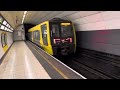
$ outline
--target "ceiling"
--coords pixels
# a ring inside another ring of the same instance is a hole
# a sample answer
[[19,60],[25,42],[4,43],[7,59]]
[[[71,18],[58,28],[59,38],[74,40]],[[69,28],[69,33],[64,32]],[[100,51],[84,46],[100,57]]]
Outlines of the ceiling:
[[[54,17],[58,17],[60,18],[72,20],[72,19],[77,18],[83,17],[90,14],[95,13],[101,12],[99,11],[28,11],[25,18],[24,23],[28,23],[37,25],[38,24],[43,21],[51,19]],[[13,25],[13,28],[15,28],[20,24],[21,24],[23,16],[24,11],[0,11],[0,12],[2,15],[8,22],[12,27]]]

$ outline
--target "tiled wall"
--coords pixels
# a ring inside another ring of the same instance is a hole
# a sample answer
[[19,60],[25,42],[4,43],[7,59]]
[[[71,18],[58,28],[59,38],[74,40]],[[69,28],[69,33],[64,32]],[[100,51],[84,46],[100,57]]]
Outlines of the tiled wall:
[[113,54],[118,55],[120,55],[120,11],[79,11],[73,14],[69,15],[68,15],[65,17],[62,18],[66,18],[73,21],[75,25],[77,38],[77,44],[80,48],[81,47],[85,48],[99,51]]
[[[7,44],[9,48],[13,42],[13,33],[7,32]],[[1,44],[1,34],[3,31],[0,30],[0,60],[5,53],[2,47],[2,44]],[[5,31],[4,32],[5,32]]]
[[25,40],[25,30],[23,25],[21,25],[23,24],[19,25],[13,33],[14,37],[14,39],[13,37],[14,41]]
[[1,34],[2,32],[0,30],[0,60],[1,58],[2,57],[4,53],[1,42]]
[[120,27],[119,22],[120,24],[120,11],[79,11],[70,15],[65,16],[64,18],[66,17],[67,19],[72,20],[77,28],[76,31],[90,31],[97,30],[112,29],[119,29]]

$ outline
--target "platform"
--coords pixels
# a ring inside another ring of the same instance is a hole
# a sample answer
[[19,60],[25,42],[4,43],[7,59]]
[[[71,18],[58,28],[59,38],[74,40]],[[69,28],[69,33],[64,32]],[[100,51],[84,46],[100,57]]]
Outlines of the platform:
[[49,55],[37,46],[34,44],[28,41],[24,42],[25,41],[20,41],[18,42],[14,42],[12,46],[6,55],[2,62],[0,66],[0,79],[85,79],[85,77],[79,74],[73,70],[62,63],[52,56]]

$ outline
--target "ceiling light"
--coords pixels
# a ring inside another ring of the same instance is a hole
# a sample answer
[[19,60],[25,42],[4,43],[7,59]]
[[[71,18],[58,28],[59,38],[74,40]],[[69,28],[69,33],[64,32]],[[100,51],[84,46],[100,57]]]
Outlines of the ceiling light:
[[28,11],[24,11],[24,14],[28,13],[26,12]]
[[24,12],[22,20],[22,24],[23,24],[27,11],[24,11]]

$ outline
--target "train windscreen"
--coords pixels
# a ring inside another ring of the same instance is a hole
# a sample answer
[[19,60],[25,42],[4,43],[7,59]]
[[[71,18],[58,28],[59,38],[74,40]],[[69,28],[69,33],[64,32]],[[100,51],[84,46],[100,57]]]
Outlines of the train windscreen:
[[71,37],[73,36],[73,28],[71,24],[72,23],[61,23],[60,25],[58,24],[52,24],[52,27],[51,36],[55,38],[64,37],[62,38]]
[[72,37],[73,35],[73,29],[71,24],[69,23],[61,23],[61,37]]
[[71,43],[75,40],[73,40],[74,36],[74,32],[73,27],[71,23],[52,23],[51,26],[51,36],[54,44],[67,43]]

